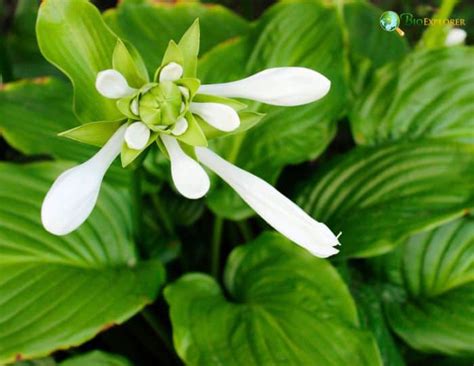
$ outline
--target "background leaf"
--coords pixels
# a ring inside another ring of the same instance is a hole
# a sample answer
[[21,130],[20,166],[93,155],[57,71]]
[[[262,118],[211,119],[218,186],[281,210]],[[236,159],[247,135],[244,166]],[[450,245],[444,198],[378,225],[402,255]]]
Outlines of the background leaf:
[[244,33],[249,29],[248,23],[238,15],[225,8],[218,5],[207,6],[197,3],[177,3],[172,5],[143,0],[123,0],[116,9],[109,10],[105,15],[105,19],[111,28],[122,38],[127,40],[136,47],[144,59],[150,73],[152,76],[159,65],[170,40],[178,42],[187,29],[191,26],[195,19],[199,17],[201,38],[200,45],[200,54],[203,54],[216,45],[228,39]]
[[327,261],[316,259],[276,233],[266,233],[253,242],[235,249],[229,259],[225,272],[225,293],[211,277],[201,274],[188,274],[166,288],[165,296],[171,307],[174,343],[180,357],[189,365],[223,364],[228,365],[266,365],[270,364],[303,365],[317,364],[332,365],[382,365],[374,340],[370,333],[360,330],[355,307],[347,289],[337,273]]
[[42,53],[51,63],[55,65],[69,77],[74,87],[74,110],[82,122],[109,120],[115,120],[122,117],[116,106],[116,101],[106,98],[99,94],[95,87],[96,76],[99,71],[112,68],[113,52],[118,39],[105,24],[99,11],[87,0],[49,0],[42,3],[39,11],[37,23],[37,32],[38,42]]
[[60,363],[59,366],[132,366],[132,364],[126,359],[120,356],[100,351],[92,351],[85,354],[75,356],[68,359]]
[[334,161],[325,168],[324,173],[315,175],[298,195],[298,201],[303,208],[317,219],[328,224],[335,233],[341,231],[341,255],[360,257],[378,255],[388,251],[411,234],[432,228],[462,215],[474,205],[474,156],[472,147],[461,144],[454,144],[446,141],[436,142],[423,142],[387,144],[379,147],[357,149]]
[[444,225],[434,230],[419,234],[411,238],[392,255],[378,260],[390,283],[396,288],[388,288],[384,296],[386,312],[391,325],[395,332],[414,348],[426,352],[434,352],[460,356],[474,356],[473,336],[474,332],[474,219],[468,216]]
[[474,57],[474,49],[470,47],[452,47],[429,51],[418,51],[411,54],[400,64],[381,69],[372,84],[355,105],[350,117],[354,137],[359,144],[376,144],[387,140],[428,138],[447,138],[458,141],[474,143],[474,120],[472,116],[474,112],[474,69],[471,61]]
[[41,225],[40,216],[41,203],[54,178],[67,167],[57,163],[39,163],[23,166],[0,164],[0,192],[2,205],[0,215],[0,363],[46,355],[55,350],[80,344],[112,325],[121,323],[133,315],[148,303],[152,302],[164,278],[164,270],[158,261],[138,262],[136,251],[131,240],[132,228],[128,197],[123,191],[103,185],[98,203],[91,217],[75,233],[62,237],[54,236],[46,232]]

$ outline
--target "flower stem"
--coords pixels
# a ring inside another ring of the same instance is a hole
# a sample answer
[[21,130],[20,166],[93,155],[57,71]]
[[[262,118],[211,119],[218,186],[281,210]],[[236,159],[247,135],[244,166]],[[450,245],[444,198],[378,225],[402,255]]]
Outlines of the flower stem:
[[237,225],[240,232],[246,243],[252,240],[253,238],[253,233],[248,221],[247,220],[237,221]]
[[220,217],[216,217],[214,223],[212,238],[211,261],[211,273],[213,277],[217,280],[219,276],[220,270],[220,253],[222,238],[222,233],[224,220]]

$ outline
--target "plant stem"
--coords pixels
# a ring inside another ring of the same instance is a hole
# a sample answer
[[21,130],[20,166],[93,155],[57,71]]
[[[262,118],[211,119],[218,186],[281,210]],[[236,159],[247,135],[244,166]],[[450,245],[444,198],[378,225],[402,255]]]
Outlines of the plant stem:
[[153,330],[163,342],[166,348],[174,354],[174,348],[171,341],[167,330],[163,326],[155,317],[153,313],[148,309],[144,309],[140,312],[142,316],[146,322]]
[[133,170],[131,183],[131,187],[132,205],[134,226],[135,232],[134,231],[136,243],[140,243],[142,239],[143,231],[142,194],[141,179],[142,175],[140,166]]
[[253,233],[248,221],[247,220],[237,221],[237,225],[246,243],[252,240],[253,238]]
[[211,259],[211,273],[214,278],[218,280],[220,269],[220,254],[222,234],[224,220],[220,217],[216,216],[214,223],[212,238]]

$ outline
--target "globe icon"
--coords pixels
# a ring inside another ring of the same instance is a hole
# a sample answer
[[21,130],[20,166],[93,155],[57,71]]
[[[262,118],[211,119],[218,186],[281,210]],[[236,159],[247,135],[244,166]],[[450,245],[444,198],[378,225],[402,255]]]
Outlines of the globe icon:
[[382,28],[386,31],[392,32],[393,31],[397,29],[400,23],[400,19],[397,13],[396,13],[392,11],[386,11],[381,15],[380,20],[380,24]]

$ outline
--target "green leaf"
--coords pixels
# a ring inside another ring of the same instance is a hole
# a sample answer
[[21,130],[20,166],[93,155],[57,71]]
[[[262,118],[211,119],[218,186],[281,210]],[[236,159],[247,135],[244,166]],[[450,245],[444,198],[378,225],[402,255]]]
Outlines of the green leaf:
[[113,54],[113,68],[122,74],[128,82],[131,87],[140,88],[149,81],[148,73],[145,65],[140,55],[133,46],[118,39]]
[[125,121],[107,121],[105,122],[93,122],[85,124],[63,132],[59,133],[59,136],[61,136],[84,143],[96,146],[101,147],[109,140],[116,131]]
[[[274,183],[285,165],[296,164],[315,158],[324,151],[334,136],[336,128],[335,122],[344,112],[346,96],[346,83],[344,79],[344,67],[343,36],[339,23],[337,8],[316,2],[303,2],[297,1],[276,5],[266,12],[248,37],[219,46],[203,57],[198,69],[201,80],[205,83],[223,82],[242,78],[267,68],[281,66],[301,66],[313,69],[328,77],[332,83],[331,91],[322,100],[302,106],[289,108],[269,106],[260,106],[253,103],[253,109],[267,114],[266,118],[258,125],[248,132],[220,139],[216,141],[214,146],[218,153],[236,165],[261,177],[270,183]],[[253,211],[223,182],[218,181],[208,198],[207,202],[212,211],[218,215],[235,220],[239,220],[253,215]]]
[[314,176],[300,193],[297,200],[303,208],[318,220],[326,223],[335,232],[342,232],[341,241],[341,256],[362,257],[377,255],[388,251],[411,234],[429,229],[464,214],[466,209],[474,206],[474,150],[471,146],[447,142],[421,141],[416,143],[410,142],[384,145],[376,148],[359,148],[334,161],[324,168],[322,174]]
[[357,98],[367,85],[373,75],[375,69],[379,68],[388,63],[393,62],[399,62],[407,53],[409,49],[408,44],[405,38],[400,36],[395,32],[387,32],[379,26],[379,19],[383,11],[369,3],[361,2],[350,2],[345,4],[343,9],[344,25],[346,27],[348,39],[348,54],[351,68],[350,71],[350,79],[353,95]]
[[[15,2],[15,6],[3,2],[3,9],[0,5],[0,17],[5,20],[9,19],[8,32],[4,35],[0,36],[0,47],[5,46],[5,54],[2,55],[0,62],[8,58],[11,64],[11,70],[12,75],[7,75],[1,71],[4,83],[15,79],[28,78],[55,74],[59,74],[52,65],[46,61],[39,50],[36,38],[35,27],[38,11],[38,2],[29,0],[20,0]],[[6,12],[8,8],[14,8],[16,9],[12,20],[8,14],[3,14],[2,9]]]
[[199,51],[200,40],[200,36],[199,19],[196,19],[194,22],[182,37],[178,44],[178,45],[181,50],[183,55],[184,65],[183,64],[184,72],[184,77],[188,77],[195,78],[197,74],[197,66]]
[[219,5],[209,6],[205,4],[181,2],[174,4],[166,4],[149,1],[143,1],[123,0],[117,8],[108,12],[106,20],[111,28],[123,39],[127,40],[136,47],[142,56],[148,68],[149,73],[153,75],[157,67],[161,65],[162,57],[170,40],[178,41],[198,17],[200,28],[200,51],[202,55],[216,45],[228,39],[245,33],[249,28],[249,23],[231,11]]
[[427,232],[412,237],[393,254],[381,259],[382,268],[390,272],[388,276],[394,288],[389,288],[384,296],[386,312],[391,325],[395,332],[412,347],[423,352],[438,353],[460,356],[472,356],[474,352],[473,336],[474,332],[474,219],[468,216],[454,221]]
[[112,68],[113,53],[118,39],[105,24],[98,10],[88,0],[49,0],[42,2],[39,12],[37,23],[37,35],[40,48],[43,55],[69,77],[74,87],[74,110],[82,122],[109,120],[115,120],[121,117],[114,100],[106,98],[99,94],[95,87],[96,74],[103,70]]
[[160,68],[157,69],[155,73],[154,79],[156,82],[159,78],[159,73],[163,67],[172,62],[176,63],[180,65],[183,65],[184,61],[182,53],[180,49],[176,43],[172,40],[169,43],[167,48],[164,54]]
[[384,366],[404,366],[405,362],[391,334],[383,312],[382,303],[379,293],[380,289],[375,286],[359,280],[351,286],[351,291],[356,301],[361,321],[368,330],[372,331],[377,342],[378,347],[382,356]]
[[97,206],[89,219],[75,233],[60,237],[51,235],[43,229],[40,219],[41,202],[53,181],[67,166],[52,162],[19,166],[8,164],[0,164],[0,187],[2,206],[0,210],[0,319],[0,363],[7,363],[19,358],[26,359],[46,355],[56,350],[78,345],[94,337],[98,332],[125,321],[154,299],[164,278],[163,266],[157,261],[139,262],[132,239],[132,222],[128,195],[122,190],[103,184]]
[[315,365],[381,365],[381,359],[371,334],[360,329],[354,303],[345,285],[329,262],[313,257],[276,233],[266,233],[253,242],[235,249],[228,260],[224,276],[225,290],[221,289],[217,282],[207,275],[195,273],[186,275],[165,289],[165,297],[170,306],[174,343],[179,356],[189,365]]
[[351,112],[350,119],[354,137],[359,144],[375,144],[390,140],[424,138],[443,138],[474,143],[474,121],[471,117],[474,112],[474,72],[470,60],[474,58],[474,48],[464,47],[453,47],[427,51],[418,51],[411,54],[398,66],[381,69],[365,94],[361,96]]
[[87,353],[80,355],[72,357],[60,363],[59,366],[133,366],[128,360],[121,356],[100,351],[92,351]]
[[[57,135],[62,132],[77,127],[79,123],[71,108],[70,102],[72,95],[70,86],[58,80],[50,78],[40,78],[32,80],[26,80],[12,83],[4,84],[0,90],[0,134],[14,148],[27,155],[49,155],[55,158],[80,162],[84,162],[96,153],[96,148],[62,137]],[[121,185],[127,185],[129,176],[119,165],[113,163],[105,178]]]

